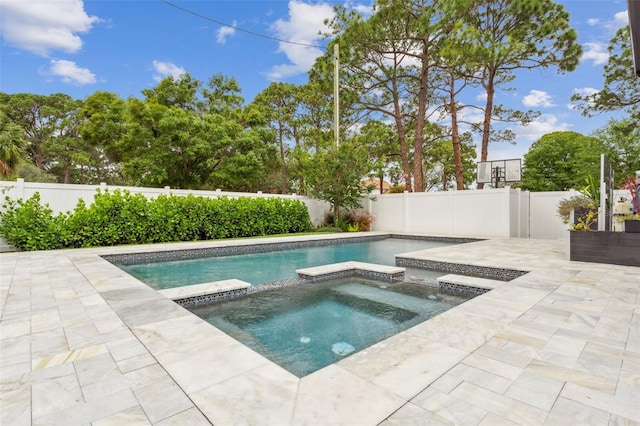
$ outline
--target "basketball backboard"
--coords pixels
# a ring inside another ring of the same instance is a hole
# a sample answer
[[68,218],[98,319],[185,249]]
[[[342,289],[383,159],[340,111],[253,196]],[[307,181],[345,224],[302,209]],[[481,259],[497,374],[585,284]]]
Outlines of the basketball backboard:
[[511,182],[517,182],[521,180],[521,159],[507,159],[505,160],[499,160],[480,162],[477,163],[477,183]]

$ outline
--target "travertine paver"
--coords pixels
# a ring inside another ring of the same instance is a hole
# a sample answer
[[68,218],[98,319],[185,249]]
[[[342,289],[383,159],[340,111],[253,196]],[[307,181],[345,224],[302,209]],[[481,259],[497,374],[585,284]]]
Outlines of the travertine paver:
[[[352,425],[474,424],[481,425],[539,424],[553,425],[580,424],[640,424],[640,268],[565,261],[565,241],[497,239],[410,253],[413,258],[532,271],[435,318],[300,379],[255,353],[99,257],[106,254],[261,243],[267,240],[209,242],[27,253],[0,253],[0,425],[80,424],[107,425],[341,424]],[[330,236],[301,237],[324,239]]]

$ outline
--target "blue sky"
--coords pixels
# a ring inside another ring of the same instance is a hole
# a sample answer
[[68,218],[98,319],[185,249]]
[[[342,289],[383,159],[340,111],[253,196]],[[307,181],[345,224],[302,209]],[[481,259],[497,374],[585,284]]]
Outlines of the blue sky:
[[[250,34],[240,29],[278,39],[295,41],[306,44],[326,45],[318,32],[324,28],[323,20],[332,16],[332,6],[338,2],[269,0],[186,1],[170,0],[173,4],[216,21],[232,25],[234,29],[185,12],[160,0],[46,0],[0,0],[0,91],[8,93],[34,93],[47,95],[60,92],[81,100],[98,90],[116,92],[122,97],[141,97],[141,90],[155,86],[164,76],[189,72],[194,78],[206,82],[212,75],[220,73],[238,80],[245,101],[250,101],[273,80],[301,84],[306,81],[306,73],[322,49],[282,43],[275,40]],[[570,130],[588,134],[607,123],[612,114],[586,118],[570,106],[570,97],[574,92],[590,93],[602,87],[602,68],[608,59],[607,44],[617,29],[628,23],[625,0],[560,0],[569,12],[584,52],[580,66],[573,73],[557,74],[554,69],[520,72],[509,90],[497,94],[497,102],[515,108],[540,110],[541,116],[527,127],[512,127],[518,136],[516,145],[498,143],[489,145],[489,159],[518,158],[525,154],[534,140],[551,131]],[[371,8],[371,0],[347,0],[345,5],[363,10]]]

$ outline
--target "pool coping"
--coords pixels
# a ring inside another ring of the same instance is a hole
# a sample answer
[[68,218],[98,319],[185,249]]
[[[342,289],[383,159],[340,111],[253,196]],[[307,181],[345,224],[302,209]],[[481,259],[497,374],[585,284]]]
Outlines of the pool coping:
[[252,284],[238,279],[228,279],[211,282],[171,288],[158,290],[160,294],[172,300],[181,306],[187,307],[205,303],[218,302],[244,296],[247,294],[247,290]]
[[475,277],[455,274],[447,274],[437,278],[438,287],[440,292],[445,294],[475,297],[492,290],[499,286],[508,284],[508,281]]
[[317,282],[352,276],[356,276],[380,281],[393,282],[403,281],[406,268],[355,261],[348,261],[312,267],[297,269],[296,272],[301,279],[310,282]]

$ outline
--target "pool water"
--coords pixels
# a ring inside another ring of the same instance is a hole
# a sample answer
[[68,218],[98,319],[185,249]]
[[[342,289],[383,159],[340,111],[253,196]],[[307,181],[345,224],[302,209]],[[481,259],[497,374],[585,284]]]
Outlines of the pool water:
[[255,293],[244,298],[221,303],[189,308],[192,312],[237,340],[296,375],[302,377],[439,314],[467,300],[463,298],[441,295],[435,289],[423,285],[407,283],[384,283],[358,278],[347,278],[328,282],[303,284],[271,291]]
[[[395,255],[404,253],[454,244],[450,242],[389,238],[381,240],[355,243],[345,243],[327,246],[310,247],[266,252],[158,262],[144,263],[129,265],[117,265],[122,269],[153,288],[163,289],[235,278],[255,285],[276,281],[297,278],[296,269],[349,261],[359,261],[384,265],[395,266]],[[420,275],[425,273],[418,271],[411,271],[407,268],[406,277],[414,273]]]

